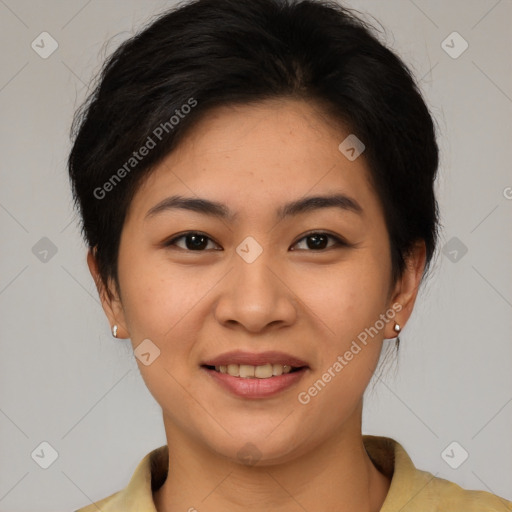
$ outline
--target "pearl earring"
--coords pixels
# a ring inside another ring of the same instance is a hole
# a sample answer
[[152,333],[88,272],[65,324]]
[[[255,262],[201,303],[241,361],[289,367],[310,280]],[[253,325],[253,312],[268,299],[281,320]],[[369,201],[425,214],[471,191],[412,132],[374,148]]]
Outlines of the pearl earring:
[[112,327],[112,334],[114,338],[117,338],[118,326],[117,324]]
[[394,330],[397,334],[398,335],[400,333],[401,329],[400,325],[396,322],[395,321]]

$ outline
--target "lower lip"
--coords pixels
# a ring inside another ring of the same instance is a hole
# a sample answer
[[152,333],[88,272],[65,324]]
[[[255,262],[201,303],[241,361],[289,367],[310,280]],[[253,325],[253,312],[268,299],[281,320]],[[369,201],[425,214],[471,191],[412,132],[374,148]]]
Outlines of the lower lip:
[[302,378],[306,372],[307,368],[305,367],[297,371],[264,379],[235,377],[225,373],[221,373],[204,367],[200,367],[205,371],[221,386],[235,395],[240,397],[256,399],[272,397],[296,384]]

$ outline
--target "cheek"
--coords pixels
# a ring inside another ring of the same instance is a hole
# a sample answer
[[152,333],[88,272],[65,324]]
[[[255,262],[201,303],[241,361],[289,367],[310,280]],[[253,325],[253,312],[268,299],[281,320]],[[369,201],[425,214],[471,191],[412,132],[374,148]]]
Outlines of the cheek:
[[[187,393],[183,394],[182,382],[186,382],[193,341],[197,336],[194,330],[200,323],[197,316],[202,311],[198,304],[205,293],[200,285],[202,278],[194,274],[192,267],[173,267],[165,262],[158,262],[155,258],[149,263],[149,257],[141,253],[127,251],[119,259],[119,278],[122,292],[125,317],[134,352],[143,340],[150,339],[159,350],[158,355],[148,366],[137,358],[138,367],[148,389],[159,404],[168,404],[190,401],[189,406],[193,407],[193,401]],[[153,354],[157,353],[155,348],[149,345],[148,351]]]
[[337,339],[338,343],[344,343],[375,322],[385,305],[387,282],[385,273],[386,265],[378,261],[371,253],[362,251],[358,255],[332,266],[312,266],[308,271],[297,274],[292,281],[294,284],[293,289],[301,300],[314,315],[310,318],[317,319],[324,333],[331,339]]
[[174,268],[162,261],[156,261],[141,251],[138,253],[127,249],[119,259],[119,277],[122,293],[125,318],[132,340],[136,344],[145,338],[153,339],[158,345],[178,327],[174,327],[194,306],[200,298],[201,294],[199,287],[194,286],[194,281],[190,277],[191,268]]
[[316,324],[311,329],[319,335],[315,338],[316,366],[314,373],[301,387],[298,400],[302,407],[310,413],[304,419],[306,426],[317,429],[315,422],[318,417],[330,418],[320,428],[327,432],[333,423],[344,422],[359,402],[372,376],[379,359],[382,346],[383,331],[373,336],[368,334],[385,309],[386,273],[386,264],[381,262],[373,255],[361,252],[357,257],[334,267],[329,271],[319,269],[300,281],[300,294],[307,306],[314,314],[310,316]]

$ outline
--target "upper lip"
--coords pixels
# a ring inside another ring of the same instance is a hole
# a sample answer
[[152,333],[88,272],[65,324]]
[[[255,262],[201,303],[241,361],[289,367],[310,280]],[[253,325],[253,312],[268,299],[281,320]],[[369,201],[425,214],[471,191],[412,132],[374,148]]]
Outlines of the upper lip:
[[275,364],[288,365],[293,367],[297,367],[309,366],[306,362],[298,358],[283,352],[275,351],[269,351],[258,353],[254,353],[237,350],[224,353],[212,359],[207,360],[202,363],[202,365],[213,366],[217,366],[233,364],[243,364],[257,366],[268,364]]

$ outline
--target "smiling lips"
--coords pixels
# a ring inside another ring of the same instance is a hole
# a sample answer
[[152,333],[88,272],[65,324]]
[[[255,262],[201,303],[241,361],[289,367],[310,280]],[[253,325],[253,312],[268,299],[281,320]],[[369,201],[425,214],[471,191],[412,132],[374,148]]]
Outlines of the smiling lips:
[[268,364],[256,366],[244,364],[234,364],[215,366],[215,371],[225,374],[228,374],[234,377],[249,378],[255,378],[264,379],[289,373],[292,371],[293,367],[289,365],[273,364],[268,363]]
[[289,373],[308,366],[306,362],[288,354],[276,351],[270,351],[259,353],[253,353],[241,351],[231,351],[204,362],[201,364],[220,373],[242,378],[258,378],[262,379]]
[[238,396],[246,398],[266,398],[274,395],[288,388],[293,384],[299,381],[309,368],[306,362],[288,354],[275,351],[259,353],[252,353],[240,351],[233,351],[204,362],[201,366],[222,388]]

